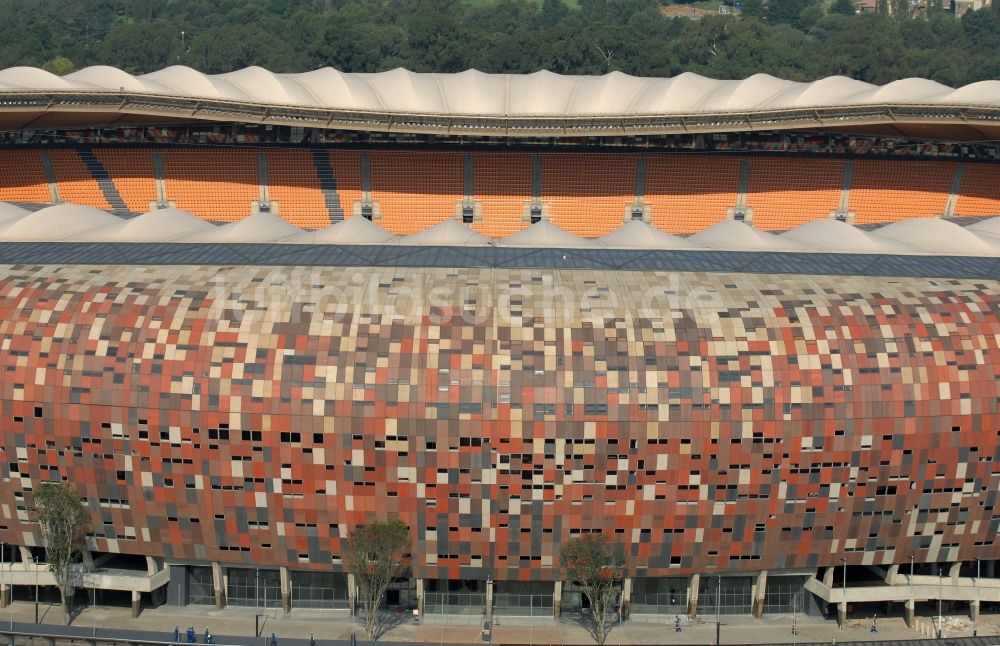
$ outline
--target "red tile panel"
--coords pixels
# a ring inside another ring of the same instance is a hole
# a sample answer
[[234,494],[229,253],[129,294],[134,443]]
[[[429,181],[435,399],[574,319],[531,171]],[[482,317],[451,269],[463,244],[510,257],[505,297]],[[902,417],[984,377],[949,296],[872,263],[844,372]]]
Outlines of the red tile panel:
[[840,562],[899,563],[911,554],[928,561],[999,557],[994,537],[999,523],[989,491],[998,477],[997,349],[999,287],[988,281],[574,271],[167,267],[20,267],[0,269],[0,449],[3,540],[16,542],[35,529],[26,519],[33,485],[50,478],[70,479],[90,501],[98,550],[237,563],[327,567],[353,525],[398,513],[415,533],[414,572],[428,578],[551,579],[560,541],[587,531],[611,532],[629,545],[633,563],[652,575],[815,567]]

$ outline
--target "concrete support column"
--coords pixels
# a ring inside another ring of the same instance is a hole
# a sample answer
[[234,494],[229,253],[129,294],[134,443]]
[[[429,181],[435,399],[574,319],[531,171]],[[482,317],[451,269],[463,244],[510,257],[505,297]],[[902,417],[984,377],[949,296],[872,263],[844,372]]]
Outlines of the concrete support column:
[[26,547],[22,546],[18,546],[20,553],[21,561],[25,564],[32,563],[32,555],[30,550]]
[[949,573],[950,583],[954,586],[958,584],[960,574],[961,562],[957,562],[950,565],[949,569]]
[[288,567],[281,566],[279,569],[280,587],[282,599],[282,606],[285,613],[290,612],[292,603],[291,598],[291,585]]
[[767,571],[761,571],[758,575],[754,589],[752,609],[752,613],[754,617],[758,618],[762,617],[764,604],[767,578]]
[[828,566],[825,571],[823,577],[822,581],[824,586],[828,588],[832,588],[834,584],[834,580],[835,568],[832,566]]
[[898,563],[890,566],[886,572],[886,575],[884,581],[887,585],[893,585],[896,578],[898,574],[899,567]]
[[423,617],[425,612],[425,580],[422,578],[416,578],[416,594],[417,610],[420,617]]
[[348,573],[347,577],[348,595],[348,601],[350,616],[356,616],[357,588],[355,576],[353,573]]
[[847,620],[847,601],[842,602],[838,603],[838,622],[842,630],[846,624]]
[[10,604],[11,600],[12,587],[8,584],[0,584],[0,608],[6,608]]
[[689,580],[688,592],[687,596],[688,600],[688,612],[690,617],[696,617],[698,614],[698,603],[700,580],[700,574],[693,574]]
[[132,618],[136,618],[139,616],[140,612],[141,592],[137,590],[133,590],[131,593],[131,604]]
[[492,578],[488,578],[486,584],[486,620],[492,622],[493,618],[493,610],[494,592],[495,584]]
[[631,577],[626,577],[623,581],[622,599],[621,601],[622,619],[628,619],[630,612],[631,597],[633,586],[633,581]]
[[970,619],[975,623],[978,619],[980,607],[980,601],[977,599],[969,602],[970,612]]
[[904,618],[907,626],[912,629],[914,627],[915,611],[915,599],[909,599],[905,601],[904,608],[905,606]]
[[563,582],[560,580],[554,581],[553,596],[553,618],[558,620],[560,618]]
[[220,609],[225,608],[227,603],[226,594],[226,583],[223,570],[220,563],[216,562],[212,562],[213,588],[215,596],[216,606]]

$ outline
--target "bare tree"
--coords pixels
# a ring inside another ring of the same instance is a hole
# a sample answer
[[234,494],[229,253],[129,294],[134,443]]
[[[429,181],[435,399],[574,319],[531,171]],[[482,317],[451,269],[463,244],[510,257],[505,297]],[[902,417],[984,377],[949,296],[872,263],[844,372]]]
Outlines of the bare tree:
[[365,615],[365,627],[369,640],[375,639],[379,624],[378,612],[388,586],[401,568],[403,555],[410,550],[412,543],[409,529],[401,520],[395,518],[385,522],[373,522],[355,529],[349,536],[346,558],[350,572],[355,576],[358,593]]
[[569,578],[576,581],[589,600],[591,613],[595,624],[594,637],[599,646],[604,646],[608,629],[606,615],[616,583],[624,578],[627,562],[623,545],[613,541],[603,534],[591,533],[569,541],[560,547],[560,562]]
[[69,484],[57,482],[45,482],[34,492],[34,512],[39,528],[49,568],[59,589],[66,623],[71,619],[69,601],[72,590],[72,565],[79,559],[84,542],[84,535],[90,516],[88,509],[81,501],[79,496]]

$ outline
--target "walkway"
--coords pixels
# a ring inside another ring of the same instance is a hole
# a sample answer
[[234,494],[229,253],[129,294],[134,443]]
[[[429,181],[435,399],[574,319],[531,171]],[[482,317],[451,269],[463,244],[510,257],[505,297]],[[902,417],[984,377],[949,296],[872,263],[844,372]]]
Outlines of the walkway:
[[[216,637],[216,643],[266,646],[272,631],[278,636],[280,646],[307,646],[310,633],[316,636],[318,646],[330,646],[333,641],[349,641],[353,632],[360,643],[365,641],[363,628],[337,611],[294,610],[288,614],[272,610],[259,618],[261,637],[254,638],[256,609],[233,607],[221,610],[205,606],[145,608],[139,618],[132,619],[129,607],[101,606],[95,609],[86,608],[68,630],[82,637],[93,635],[154,642],[172,640],[174,626],[196,628],[200,642],[207,625]],[[857,642],[924,639],[895,616],[878,620],[878,634],[870,633],[870,621],[851,621],[845,629],[839,629],[833,621],[797,616],[798,636],[791,635],[791,616],[776,615],[758,619],[748,616],[724,616],[721,635],[722,644],[771,644]],[[481,644],[478,618],[461,616],[429,617],[416,626],[408,616],[399,615],[400,622],[390,628],[380,642],[387,645],[409,643]],[[590,636],[571,616],[557,622],[544,618],[497,618],[493,633],[493,644],[594,644]],[[674,632],[673,622],[647,622],[636,619],[611,628],[607,642],[609,646],[641,644],[715,644],[715,622],[700,624],[682,620],[682,633]],[[57,606],[41,605],[41,626],[34,625],[34,603],[17,601],[8,608],[0,611],[0,632],[9,629],[11,620],[16,630],[37,629],[45,633],[62,633],[61,612]],[[981,644],[1000,644],[1000,615],[982,615],[978,627],[980,636],[994,638],[977,640]],[[945,617],[945,638],[972,636],[971,623],[966,616]],[[961,643],[949,638],[948,644]]]

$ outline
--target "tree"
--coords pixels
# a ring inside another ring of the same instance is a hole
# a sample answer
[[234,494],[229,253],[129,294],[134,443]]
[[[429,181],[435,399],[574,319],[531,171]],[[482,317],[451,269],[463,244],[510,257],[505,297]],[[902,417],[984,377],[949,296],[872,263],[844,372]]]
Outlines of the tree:
[[34,493],[34,512],[39,528],[48,564],[60,593],[67,624],[70,620],[69,600],[72,592],[71,566],[79,559],[84,543],[84,535],[90,516],[89,511],[69,484],[58,482],[45,482]]
[[41,68],[47,72],[51,72],[57,76],[65,76],[77,70],[73,65],[73,62],[64,56],[57,56],[43,65]]
[[403,555],[407,553],[411,546],[411,539],[408,527],[397,517],[387,522],[373,522],[357,528],[349,535],[346,559],[350,572],[354,575],[359,597],[365,614],[365,627],[369,639],[375,639],[379,626],[378,611],[388,586],[400,570]]
[[576,581],[589,601],[591,613],[595,624],[594,636],[598,646],[603,646],[606,640],[608,627],[606,621],[612,594],[616,583],[625,576],[627,561],[623,545],[613,541],[603,534],[591,533],[571,540],[561,546],[559,560],[569,579]]
[[829,11],[832,13],[846,15],[853,15],[857,13],[856,5],[853,0],[834,0],[830,7]]

